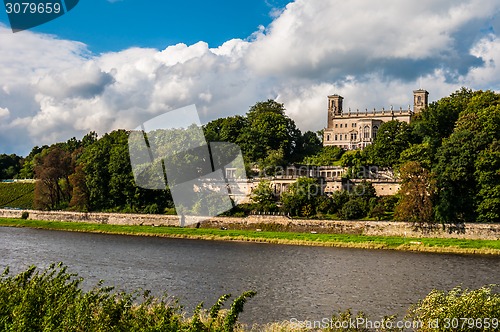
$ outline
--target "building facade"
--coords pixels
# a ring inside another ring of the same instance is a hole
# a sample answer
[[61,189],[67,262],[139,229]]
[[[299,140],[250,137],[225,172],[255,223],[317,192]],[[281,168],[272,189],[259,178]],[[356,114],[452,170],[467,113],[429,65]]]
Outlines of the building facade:
[[394,110],[395,109],[384,110],[386,109],[368,111],[368,108],[363,111],[357,110],[354,112],[349,109],[346,113],[343,109],[343,97],[336,94],[328,96],[328,117],[327,126],[324,130],[323,146],[337,146],[347,150],[362,149],[373,142],[382,123],[393,120],[404,121],[402,122],[411,123],[413,117],[428,106],[428,91],[421,89],[413,91],[414,99],[413,108]]

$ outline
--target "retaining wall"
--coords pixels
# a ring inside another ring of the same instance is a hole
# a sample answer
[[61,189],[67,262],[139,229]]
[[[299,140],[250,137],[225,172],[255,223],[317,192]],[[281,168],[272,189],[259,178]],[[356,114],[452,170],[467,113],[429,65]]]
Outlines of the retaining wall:
[[[201,227],[226,228],[231,229],[274,230],[308,232],[329,233],[376,235],[387,236],[425,237],[479,239],[500,240],[500,224],[479,224],[473,223],[445,227],[439,226],[431,230],[416,230],[410,223],[387,221],[345,221],[323,220],[309,220],[291,219],[283,216],[253,215],[244,218],[228,217],[215,217],[205,220],[195,217],[187,222],[191,223],[199,220]],[[11,218],[20,218],[24,211],[29,213],[28,219],[54,221],[84,222],[108,224],[127,225],[173,226],[180,226],[180,217],[173,215],[127,214],[115,213],[87,213],[59,211],[14,210],[0,209],[0,217]]]

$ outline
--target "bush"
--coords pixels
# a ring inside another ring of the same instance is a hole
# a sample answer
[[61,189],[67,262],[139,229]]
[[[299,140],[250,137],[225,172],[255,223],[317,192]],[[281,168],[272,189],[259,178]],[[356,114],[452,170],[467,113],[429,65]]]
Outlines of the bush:
[[30,214],[26,211],[22,212],[21,218],[24,219],[28,219],[29,215]]
[[457,287],[448,292],[434,290],[416,305],[410,308],[408,318],[421,322],[422,326],[417,331],[500,331],[500,294],[491,292],[495,285],[489,285],[476,290],[470,290]]
[[356,199],[351,199],[341,208],[340,213],[341,218],[350,220],[357,219],[364,217],[366,214],[364,208],[366,204],[363,200],[359,198],[354,198]]
[[[256,294],[252,291],[243,293],[240,297],[236,298],[229,310],[221,310],[222,306],[231,295],[225,295],[208,311],[203,310],[200,303],[191,318],[186,318],[177,302],[173,303],[164,296],[160,298],[153,297],[148,292],[128,294],[124,292],[114,293],[112,287],[102,287],[102,282],[86,293],[79,288],[83,280],[75,274],[67,273],[67,266],[53,264],[45,270],[39,271],[33,266],[14,277],[10,276],[8,267],[0,278],[0,330],[5,331],[174,331],[219,331],[230,332],[239,327],[238,318],[246,301]],[[139,294],[141,294],[141,300],[139,304]]]

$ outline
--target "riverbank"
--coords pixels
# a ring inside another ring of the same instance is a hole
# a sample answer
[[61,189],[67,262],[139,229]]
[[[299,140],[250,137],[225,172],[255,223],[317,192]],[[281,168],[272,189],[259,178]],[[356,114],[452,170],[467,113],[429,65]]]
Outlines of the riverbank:
[[378,236],[351,234],[331,234],[311,232],[291,232],[252,230],[201,228],[185,228],[169,226],[97,224],[98,223],[53,221],[31,220],[8,218],[0,218],[0,226],[7,227],[26,227],[51,230],[112,234],[192,239],[249,242],[295,245],[339,247],[370,249],[378,249],[442,253],[500,255],[500,240],[477,240],[446,238],[417,237]]

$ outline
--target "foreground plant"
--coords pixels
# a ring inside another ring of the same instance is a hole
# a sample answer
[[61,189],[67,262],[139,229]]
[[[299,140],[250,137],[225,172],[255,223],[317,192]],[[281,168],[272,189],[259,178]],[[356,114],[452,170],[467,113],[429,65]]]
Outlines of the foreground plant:
[[10,276],[8,267],[2,275],[0,282],[0,330],[5,331],[208,331],[232,332],[241,329],[238,319],[246,300],[254,296],[255,292],[246,292],[236,299],[229,310],[220,310],[230,295],[223,295],[209,312],[203,311],[200,303],[191,318],[186,319],[180,305],[175,301],[169,300],[165,295],[159,298],[151,296],[149,292],[144,292],[140,302],[138,292],[128,294],[124,292],[114,292],[112,287],[103,287],[101,282],[88,292],[82,291],[80,287],[83,280],[73,273],[67,273],[67,266],[54,264],[41,272],[34,266],[15,276]]
[[468,290],[457,287],[448,292],[434,290],[417,304],[411,307],[403,321],[398,321],[397,316],[388,316],[378,321],[372,320],[361,312],[354,314],[349,310],[334,314],[330,319],[321,321],[319,325],[309,321],[288,321],[254,326],[250,329],[237,321],[247,300],[253,297],[256,293],[252,291],[246,292],[234,300],[229,309],[221,309],[231,295],[223,295],[209,310],[203,309],[203,302],[197,306],[192,316],[187,316],[177,301],[173,301],[165,295],[158,297],[151,296],[149,291],[138,293],[114,292],[113,287],[104,287],[102,281],[85,293],[80,287],[83,279],[76,274],[67,272],[67,267],[59,263],[41,271],[33,266],[15,276],[10,276],[8,267],[0,278],[0,331],[141,331],[238,332],[248,331],[271,332],[337,331],[365,332],[370,331],[421,331],[500,331],[500,294],[493,291],[497,286],[491,285],[475,290]]
[[442,291],[434,290],[416,305],[412,306],[409,310],[408,318],[413,320],[419,322],[420,327],[417,331],[500,331],[500,294],[492,292],[496,285],[489,285],[476,290],[463,289],[457,286],[448,292]]

